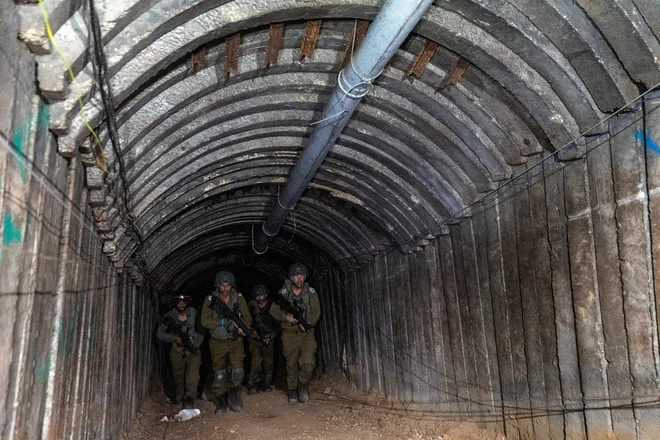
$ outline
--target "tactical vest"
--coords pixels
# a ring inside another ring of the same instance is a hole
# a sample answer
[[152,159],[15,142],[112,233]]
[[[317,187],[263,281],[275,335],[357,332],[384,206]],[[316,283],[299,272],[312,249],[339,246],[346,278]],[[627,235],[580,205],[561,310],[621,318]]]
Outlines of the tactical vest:
[[[211,330],[210,334],[213,339],[220,339],[225,340],[229,339],[238,338],[236,331],[227,327],[232,324],[229,320],[225,319],[222,315],[218,317],[223,321],[221,325]],[[234,314],[240,317],[238,298],[238,292],[234,289],[232,289],[230,297],[231,297],[232,306]],[[210,295],[215,295],[219,297],[215,291]]]
[[274,321],[270,314],[270,307],[272,303],[269,301],[266,307],[262,309],[259,305],[257,301],[254,300],[250,302],[249,307],[251,313],[253,317],[253,325],[263,337],[273,339],[275,335],[274,330]]
[[[191,316],[190,307],[186,311],[186,321],[184,322],[179,320],[178,315],[178,309],[173,309],[164,316],[171,316],[181,329],[184,333],[188,333],[189,329],[194,329],[194,321]],[[184,351],[184,347],[180,346],[175,343],[171,343],[171,350],[178,351]]]
[[284,296],[291,304],[299,310],[304,319],[308,321],[312,310],[311,292],[313,290],[308,284],[304,284],[300,295],[295,295],[292,290],[292,284],[290,280],[286,280],[283,288],[279,292],[279,294]]

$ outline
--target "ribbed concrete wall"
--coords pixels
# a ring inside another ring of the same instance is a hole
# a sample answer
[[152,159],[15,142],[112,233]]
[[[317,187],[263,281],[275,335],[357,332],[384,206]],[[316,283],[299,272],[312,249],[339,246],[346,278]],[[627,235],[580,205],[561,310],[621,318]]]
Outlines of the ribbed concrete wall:
[[57,152],[56,141],[48,130],[49,106],[36,96],[34,58],[15,37],[17,29],[15,17],[3,7],[0,17],[0,235],[0,311],[0,428],[0,438],[37,439],[117,438],[129,425],[150,388],[155,363],[151,339],[155,321],[151,299],[136,287],[127,275],[118,273],[102,252],[102,243],[95,229],[84,181],[84,168],[77,158],[66,160]]
[[649,100],[630,114],[615,117],[602,129],[608,133],[587,141],[587,155],[567,163],[550,159],[525,171],[520,178],[485,199],[469,216],[449,226],[448,233],[431,242],[422,252],[406,255],[395,250],[350,276],[341,295],[348,308],[342,339],[347,349],[350,377],[361,389],[377,388],[387,395],[451,417],[473,417],[497,424],[511,438],[592,438],[657,439],[660,435],[660,410],[656,407],[659,365],[656,285],[660,280],[660,212],[658,196],[660,181],[660,99]]
[[[587,145],[591,152],[572,161],[550,161],[532,168],[542,147],[550,151],[636,96],[638,87],[654,88],[658,79],[658,19],[650,0],[486,2],[469,0],[436,3],[417,32],[394,59],[298,208],[291,241],[283,238],[255,268],[272,277],[281,276],[283,261],[327,254],[336,261],[313,265],[324,311],[318,334],[321,366],[345,366],[355,384],[451,418],[478,418],[501,429],[511,438],[659,439],[657,398],[660,363],[655,285],[660,281],[660,210],[658,202],[660,124],[653,100],[616,119]],[[235,263],[283,182],[348,47],[355,19],[372,19],[381,0],[268,1],[125,1],[99,7],[129,178],[137,204],[136,221],[147,239],[144,249],[155,281],[166,288],[204,286],[218,267]],[[90,150],[75,94],[58,54],[49,50],[37,6],[0,0],[0,306],[5,313],[0,328],[0,424],[4,438],[118,438],[147,394],[155,363],[151,339],[156,317],[149,294],[135,287],[123,266],[139,246],[127,225],[116,168],[105,176]],[[55,33],[72,65],[91,121],[102,123],[86,50],[88,42],[80,0],[47,1]],[[440,221],[528,166],[529,171],[491,196],[433,240]],[[279,64],[266,71],[260,61],[271,35],[261,26],[286,22]],[[298,53],[310,18],[325,19],[314,57],[301,65]],[[425,76],[401,80],[428,42],[441,44]],[[229,60],[224,37],[242,34],[236,74],[222,74]],[[191,73],[187,57],[197,49],[208,50],[205,68]],[[471,65],[460,83],[446,88],[445,82],[463,61]],[[231,19],[236,10],[246,15],[241,23]],[[33,52],[34,57],[16,39],[18,34]],[[104,154],[117,165],[109,145]]]

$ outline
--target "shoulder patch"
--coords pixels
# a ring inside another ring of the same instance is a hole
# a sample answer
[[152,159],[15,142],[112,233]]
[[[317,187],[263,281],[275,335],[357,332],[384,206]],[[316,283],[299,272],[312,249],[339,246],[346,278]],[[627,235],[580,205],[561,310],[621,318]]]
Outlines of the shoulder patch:
[[209,295],[208,298],[209,302],[213,301],[212,300],[212,295]]
[[284,289],[279,292],[279,293],[283,295],[286,294],[286,289]]
[[237,296],[240,297],[243,295],[239,292],[238,294],[237,292]]
[[315,289],[310,287],[309,289],[311,293],[315,293],[316,292]]

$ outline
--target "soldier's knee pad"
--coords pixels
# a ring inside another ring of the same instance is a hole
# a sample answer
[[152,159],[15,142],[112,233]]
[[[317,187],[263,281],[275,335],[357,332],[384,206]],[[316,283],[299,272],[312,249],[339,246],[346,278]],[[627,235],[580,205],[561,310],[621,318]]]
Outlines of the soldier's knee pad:
[[232,371],[232,382],[235,386],[239,386],[242,382],[245,374],[243,368],[234,368]]
[[219,370],[215,371],[214,376],[213,385],[217,386],[221,386],[224,385],[227,373],[227,371],[225,370]]

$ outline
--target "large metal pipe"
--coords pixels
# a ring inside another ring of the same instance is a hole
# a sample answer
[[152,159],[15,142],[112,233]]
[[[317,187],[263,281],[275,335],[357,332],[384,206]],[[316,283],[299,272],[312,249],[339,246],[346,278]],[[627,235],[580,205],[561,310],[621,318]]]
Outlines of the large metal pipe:
[[258,253],[264,252],[272,239],[279,231],[290,211],[296,204],[350,118],[362,98],[368,93],[372,81],[378,77],[389,61],[434,0],[387,0],[370,26],[362,43],[348,65],[339,73],[337,85],[296,164],[291,171],[286,185],[280,195],[277,204],[256,235],[253,249]]

